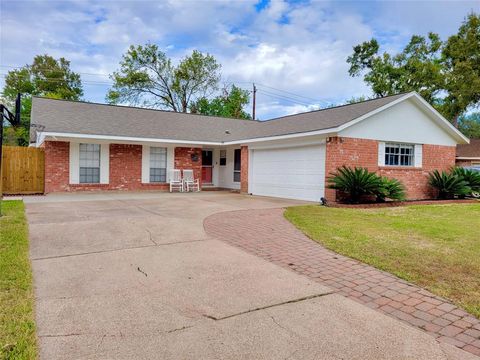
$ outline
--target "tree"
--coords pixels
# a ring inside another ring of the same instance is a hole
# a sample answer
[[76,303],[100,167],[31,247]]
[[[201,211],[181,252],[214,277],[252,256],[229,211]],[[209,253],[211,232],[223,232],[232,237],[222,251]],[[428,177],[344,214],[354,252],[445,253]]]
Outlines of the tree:
[[461,26],[457,34],[452,36],[444,43],[436,33],[429,33],[427,38],[415,34],[401,53],[394,55],[387,53],[379,54],[379,43],[375,38],[354,47],[352,55],[348,57],[346,61],[350,64],[349,75],[354,76],[364,75],[364,80],[371,88],[376,98],[403,92],[416,91],[456,125],[457,119],[468,109],[479,105],[480,94],[480,17],[472,12]]
[[448,93],[444,100],[444,103],[441,109],[456,124],[458,118],[471,106],[480,107],[480,15],[476,15],[472,13],[460,27],[458,34],[452,36],[448,39],[442,52],[444,65],[446,70],[445,89]]
[[7,106],[13,111],[16,97],[18,93],[22,94],[21,118],[19,122],[12,122],[5,128],[5,132],[10,140],[10,143],[15,143],[19,145],[28,145],[29,141],[28,137],[29,129],[31,106],[31,96],[33,95],[72,100],[79,100],[83,94],[81,79],[79,74],[73,72],[70,68],[70,62],[64,58],[56,59],[46,54],[35,56],[32,64],[8,72],[5,79],[5,85],[2,92],[2,96]]
[[197,113],[206,115],[228,117],[242,119],[251,119],[251,115],[244,110],[244,106],[249,103],[249,92],[233,85],[229,88],[225,87],[222,94],[210,100],[205,97],[200,98],[192,105],[190,109],[192,113]]
[[177,66],[172,65],[171,59],[154,44],[147,44],[143,46],[130,46],[129,50],[124,54],[120,63],[120,69],[111,75],[114,84],[106,96],[107,102],[116,103],[126,102],[131,104],[159,108],[166,108],[178,112],[187,112],[192,102],[202,97],[210,95],[217,87],[220,77],[219,71],[220,67],[213,56],[194,50],[192,54],[183,58]]
[[472,138],[480,139],[480,112],[476,112],[469,115],[464,115],[459,118],[458,127],[461,132],[467,137]]

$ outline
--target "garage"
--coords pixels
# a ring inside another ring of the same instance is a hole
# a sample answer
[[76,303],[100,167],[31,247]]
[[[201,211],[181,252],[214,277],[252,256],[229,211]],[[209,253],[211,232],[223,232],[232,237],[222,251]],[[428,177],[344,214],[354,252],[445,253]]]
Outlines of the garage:
[[255,195],[278,197],[314,201],[319,201],[324,196],[325,182],[325,144],[308,146],[265,149],[253,149],[250,154],[250,164],[251,162],[249,185],[251,193]]

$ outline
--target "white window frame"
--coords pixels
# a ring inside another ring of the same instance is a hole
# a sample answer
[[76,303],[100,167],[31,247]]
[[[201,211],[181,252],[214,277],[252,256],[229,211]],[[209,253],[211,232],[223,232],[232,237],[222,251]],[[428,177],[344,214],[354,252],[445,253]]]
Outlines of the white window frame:
[[[421,168],[423,160],[422,151],[422,145],[420,144],[403,143],[395,142],[380,142],[378,148],[378,166],[384,166],[401,168],[405,168],[414,167]],[[401,157],[401,149],[406,147],[410,148],[414,151],[411,155],[411,164],[405,165],[400,164],[400,157],[399,160],[399,164],[388,164],[386,161],[386,147],[390,148],[394,147],[398,147],[399,151],[398,156]]]
[[[167,181],[167,172],[168,164],[167,166],[168,156],[168,148],[166,147],[149,147],[150,156],[149,159],[149,183],[166,183]],[[163,181],[153,181],[152,178],[152,169],[164,169],[165,173],[165,180]],[[156,160],[156,164],[152,164],[152,161],[153,155],[163,155],[165,159],[158,159]],[[164,163],[164,167],[152,167],[152,165],[158,165],[158,162],[162,162]],[[163,150],[164,152],[165,153],[159,152],[161,153],[154,153],[154,151]]]
[[[142,161],[141,180],[142,184],[146,184],[150,183],[150,145],[142,145]],[[163,144],[158,145],[153,147],[162,147],[167,149],[167,176],[166,181],[167,183],[171,180],[169,178],[170,174],[170,170],[174,168],[174,160],[175,146],[162,146]],[[156,182],[152,184],[163,184]]]
[[[80,142],[70,142],[69,147],[69,184],[80,184]],[[100,144],[100,182],[92,184],[109,184],[109,150],[110,144]],[[87,184],[86,182],[81,184]]]

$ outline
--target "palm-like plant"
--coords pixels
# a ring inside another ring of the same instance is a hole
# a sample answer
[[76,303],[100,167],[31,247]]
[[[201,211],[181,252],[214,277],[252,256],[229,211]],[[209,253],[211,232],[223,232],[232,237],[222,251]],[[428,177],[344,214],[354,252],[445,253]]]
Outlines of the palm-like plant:
[[357,203],[360,202],[361,198],[366,195],[376,195],[382,183],[381,178],[373,172],[369,172],[368,169],[359,167],[351,168],[343,166],[338,168],[336,172],[332,173],[330,178],[328,180],[329,184],[329,188],[339,190],[346,194],[349,201],[353,203]]
[[480,191],[480,172],[477,172],[473,170],[460,167],[456,167],[452,169],[452,174],[456,175],[461,178],[465,181],[467,182],[467,186],[473,191],[471,192],[476,192]]
[[452,173],[448,173],[444,171],[440,172],[437,170],[433,170],[429,175],[429,184],[433,187],[438,191],[438,197],[442,199],[448,199],[453,198],[457,195],[458,196],[463,196],[468,195],[472,191],[467,182],[461,177],[457,175]]
[[403,184],[399,180],[395,179],[390,179],[386,177],[380,177],[381,185],[376,194],[377,198],[377,201],[384,202],[387,198],[393,200],[401,201],[405,200],[405,188]]

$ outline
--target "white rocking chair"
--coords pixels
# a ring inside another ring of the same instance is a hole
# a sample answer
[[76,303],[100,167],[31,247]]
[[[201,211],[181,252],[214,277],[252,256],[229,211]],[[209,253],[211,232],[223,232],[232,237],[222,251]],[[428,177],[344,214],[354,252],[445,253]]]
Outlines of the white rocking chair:
[[189,169],[190,170],[183,170],[183,178],[184,186],[187,192],[192,191],[200,192],[199,182],[199,179],[195,179],[194,176],[193,170]]
[[170,192],[174,192],[172,191],[177,190],[183,193],[184,189],[183,182],[181,177],[181,173],[180,169],[174,169],[170,171],[169,186],[170,184]]

